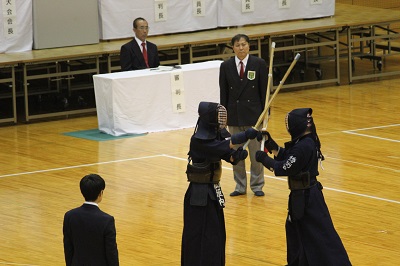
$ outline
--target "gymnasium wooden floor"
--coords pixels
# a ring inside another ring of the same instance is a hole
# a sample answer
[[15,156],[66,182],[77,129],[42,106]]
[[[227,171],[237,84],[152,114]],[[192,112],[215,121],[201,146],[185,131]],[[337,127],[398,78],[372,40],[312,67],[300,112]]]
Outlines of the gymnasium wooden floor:
[[[106,190],[100,208],[116,218],[117,238],[121,265],[179,265],[182,227],[183,199],[187,186],[185,171],[189,140],[194,128],[158,133],[153,133],[143,136],[99,142],[66,136],[61,133],[98,128],[96,115],[53,121],[0,127],[0,161],[0,265],[38,265],[51,266],[64,264],[62,237],[63,216],[66,211],[82,204],[83,200],[79,190],[79,180],[88,173],[98,173],[106,179]],[[281,90],[273,103],[271,118],[268,127],[272,135],[280,145],[289,140],[284,123],[285,114],[293,108],[312,107],[325,158],[319,179],[324,186],[324,194],[336,228],[347,250],[353,265],[397,265],[400,260],[400,125],[400,77],[391,77],[358,82],[350,85],[314,87],[305,89]],[[225,164],[221,185],[226,197],[225,215],[227,232],[226,255],[227,265],[285,265],[286,249],[284,225],[286,216],[288,191],[286,178],[276,177],[269,171],[265,171],[265,197],[257,198],[249,190],[247,195],[233,198],[229,197],[235,186],[230,165]]]

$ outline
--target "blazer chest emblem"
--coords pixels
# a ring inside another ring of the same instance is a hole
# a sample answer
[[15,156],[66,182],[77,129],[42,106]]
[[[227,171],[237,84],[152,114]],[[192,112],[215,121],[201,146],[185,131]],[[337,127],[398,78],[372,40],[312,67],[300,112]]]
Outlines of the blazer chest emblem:
[[254,80],[256,76],[256,72],[254,71],[249,71],[248,70],[247,77],[249,80]]

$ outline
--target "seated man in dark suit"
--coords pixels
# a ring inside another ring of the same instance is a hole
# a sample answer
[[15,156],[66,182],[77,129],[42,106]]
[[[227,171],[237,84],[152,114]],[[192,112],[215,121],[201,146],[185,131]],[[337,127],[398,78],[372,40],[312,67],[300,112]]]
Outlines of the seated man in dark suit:
[[134,20],[133,25],[133,30],[135,34],[134,39],[127,43],[122,46],[120,52],[120,59],[121,71],[137,70],[141,69],[158,67],[160,63],[157,46],[153,43],[146,41],[149,29],[148,22],[143,18],[139,17]]
[[96,174],[90,174],[83,177],[80,182],[80,190],[85,199],[85,203],[79,207],[65,213],[63,227],[63,236],[65,260],[67,266],[80,265],[113,266],[119,266],[118,252],[116,240],[116,230],[114,217],[100,210],[98,206],[102,199],[105,186],[105,182],[102,177]]

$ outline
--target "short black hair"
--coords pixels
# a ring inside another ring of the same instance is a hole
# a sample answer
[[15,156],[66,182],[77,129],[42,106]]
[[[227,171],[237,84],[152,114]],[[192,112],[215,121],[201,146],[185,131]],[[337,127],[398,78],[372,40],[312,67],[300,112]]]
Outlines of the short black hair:
[[250,42],[249,39],[249,37],[247,35],[243,34],[238,34],[234,36],[231,40],[231,45],[233,46],[235,42],[239,41],[242,38],[244,38],[248,44]]
[[101,191],[105,189],[105,182],[103,178],[100,175],[96,174],[88,174],[81,179],[80,184],[80,190],[86,201],[95,201],[98,197],[101,192]]
[[136,30],[137,26],[137,22],[140,20],[146,21],[147,20],[141,17],[139,17],[137,18],[133,21],[133,28],[135,28]]

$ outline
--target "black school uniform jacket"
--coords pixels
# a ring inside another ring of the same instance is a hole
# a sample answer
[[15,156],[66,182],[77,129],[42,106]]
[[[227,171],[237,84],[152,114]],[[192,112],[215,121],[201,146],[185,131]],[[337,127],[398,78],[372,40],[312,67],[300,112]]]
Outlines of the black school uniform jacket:
[[228,126],[254,126],[258,119],[264,109],[267,85],[268,81],[268,73],[266,61],[253,55],[249,55],[248,61],[246,66],[243,80],[240,79],[235,62],[235,56],[222,63],[220,69],[219,83],[220,89],[220,103],[226,107],[228,115]]
[[84,204],[82,206],[71,210],[66,213],[64,217],[63,231],[64,237],[64,249],[66,265],[69,266],[80,265],[113,266],[119,265],[118,253],[116,241],[116,230],[114,217],[100,210],[96,205]]

